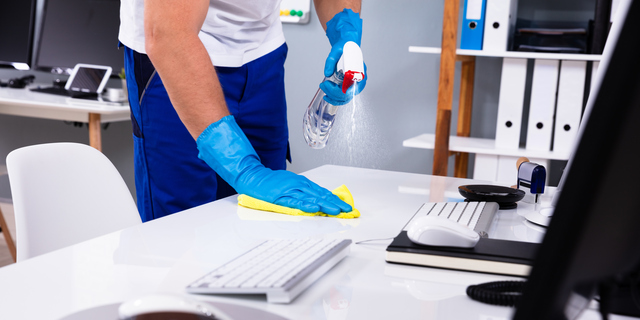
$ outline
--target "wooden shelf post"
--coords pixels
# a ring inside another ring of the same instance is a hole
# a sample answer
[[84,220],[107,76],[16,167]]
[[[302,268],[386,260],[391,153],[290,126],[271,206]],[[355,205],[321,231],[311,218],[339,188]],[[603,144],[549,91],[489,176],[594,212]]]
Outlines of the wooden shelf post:
[[[433,175],[446,176],[448,172],[449,144],[449,136],[451,128],[451,119],[456,60],[462,62],[461,75],[457,136],[469,137],[470,133],[475,67],[476,56],[456,55],[459,5],[459,0],[445,0],[441,53],[437,111],[434,150]],[[468,153],[455,153],[454,177],[467,178],[468,158]]]
[[444,9],[440,67],[437,110],[433,169],[432,174],[437,175],[446,176],[448,171],[449,141],[449,136],[451,121],[451,113],[455,72],[458,21],[459,9],[459,0],[445,0]]
[[[460,95],[458,113],[457,136],[466,137],[470,136],[473,94],[475,71],[475,56],[458,56],[458,60],[460,60],[462,65],[461,70]],[[458,153],[455,154],[454,176],[460,178],[467,178],[468,170],[468,165],[469,153]]]

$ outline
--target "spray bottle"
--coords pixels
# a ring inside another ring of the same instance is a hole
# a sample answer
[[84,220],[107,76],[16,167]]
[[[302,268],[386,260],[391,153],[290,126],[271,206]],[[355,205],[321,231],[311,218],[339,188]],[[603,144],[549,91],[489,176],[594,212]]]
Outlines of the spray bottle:
[[[326,94],[319,88],[304,115],[303,122],[303,133],[305,140],[309,146],[315,149],[320,149],[325,147],[339,107],[331,104],[324,99]],[[328,80],[342,86],[342,92],[346,93],[349,87],[364,79],[364,65],[362,52],[359,46],[355,42],[349,41],[344,44],[343,49],[343,53],[337,64],[336,72],[330,77],[325,77],[323,81]]]

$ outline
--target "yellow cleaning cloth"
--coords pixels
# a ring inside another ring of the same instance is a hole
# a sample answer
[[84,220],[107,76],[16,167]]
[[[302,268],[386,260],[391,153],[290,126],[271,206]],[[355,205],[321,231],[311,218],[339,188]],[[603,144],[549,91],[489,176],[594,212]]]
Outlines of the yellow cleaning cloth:
[[353,210],[350,212],[342,212],[337,215],[330,215],[320,212],[310,213],[299,210],[274,204],[257,199],[244,194],[238,195],[238,204],[241,206],[254,209],[279,213],[297,216],[322,216],[346,219],[358,218],[360,216],[360,212],[354,207],[354,201],[352,195],[345,185],[343,185],[331,191],[342,200],[351,205]]

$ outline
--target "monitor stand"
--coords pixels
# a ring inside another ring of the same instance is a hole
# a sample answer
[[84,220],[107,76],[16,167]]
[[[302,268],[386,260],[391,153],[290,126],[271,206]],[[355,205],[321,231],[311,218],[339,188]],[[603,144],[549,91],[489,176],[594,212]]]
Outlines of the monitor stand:
[[563,183],[564,175],[563,175],[554,194],[553,193],[551,204],[543,207],[538,210],[528,213],[524,216],[526,220],[530,222],[540,226],[547,227],[549,224],[559,197]]
[[528,213],[524,216],[526,220],[537,225],[544,226],[542,227],[546,227],[548,226],[550,221],[553,214],[554,207],[544,207],[546,208],[542,208],[539,210]]

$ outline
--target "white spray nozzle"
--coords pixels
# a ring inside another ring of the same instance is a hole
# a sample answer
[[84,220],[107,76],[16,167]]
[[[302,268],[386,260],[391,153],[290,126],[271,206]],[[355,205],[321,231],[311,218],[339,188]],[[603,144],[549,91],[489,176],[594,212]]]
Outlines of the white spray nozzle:
[[342,86],[343,93],[346,93],[347,89],[355,82],[363,80],[365,76],[364,69],[363,55],[359,46],[354,41],[349,41],[344,44],[343,49],[343,53],[337,65],[337,71],[344,74],[343,88]]

